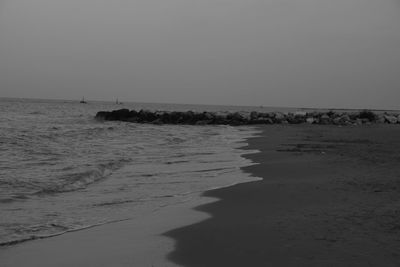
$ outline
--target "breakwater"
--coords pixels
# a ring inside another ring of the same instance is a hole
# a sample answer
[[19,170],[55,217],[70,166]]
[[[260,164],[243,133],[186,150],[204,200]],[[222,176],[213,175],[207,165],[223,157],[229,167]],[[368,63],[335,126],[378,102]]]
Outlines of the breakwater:
[[166,124],[212,125],[233,125],[272,124],[299,124],[303,123],[316,124],[353,125],[357,125],[375,123],[386,123],[395,124],[400,123],[400,115],[395,113],[378,113],[366,110],[357,112],[337,112],[333,111],[323,112],[319,111],[311,112],[297,111],[299,112],[255,112],[200,112],[188,111],[184,112],[170,111],[159,111],[119,109],[111,111],[99,111],[96,115],[97,119],[132,122],[139,123]]

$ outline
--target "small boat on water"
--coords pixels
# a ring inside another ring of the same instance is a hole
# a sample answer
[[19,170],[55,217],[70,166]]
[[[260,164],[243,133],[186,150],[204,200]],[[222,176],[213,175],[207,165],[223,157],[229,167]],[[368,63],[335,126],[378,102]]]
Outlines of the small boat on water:
[[82,99],[80,102],[80,103],[85,104],[87,104],[87,100],[86,102],[83,96]]
[[123,104],[121,101],[120,103],[117,97],[116,102],[116,104]]

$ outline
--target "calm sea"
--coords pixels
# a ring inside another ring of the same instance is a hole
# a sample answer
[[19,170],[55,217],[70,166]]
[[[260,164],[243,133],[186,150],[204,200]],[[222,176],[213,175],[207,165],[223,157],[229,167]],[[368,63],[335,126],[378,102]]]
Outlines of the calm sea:
[[147,104],[129,103],[121,105],[103,102],[90,102],[82,105],[77,101],[60,101],[17,99],[0,99],[0,244],[45,237],[92,226],[127,219],[131,219],[158,208],[187,200],[202,191],[253,179],[240,171],[241,167],[252,163],[240,156],[244,151],[240,149],[245,143],[245,138],[255,135],[257,131],[251,127],[156,125],[98,121],[93,118],[97,111],[124,108],[132,109],[217,111],[252,110],[257,108],[240,107]]

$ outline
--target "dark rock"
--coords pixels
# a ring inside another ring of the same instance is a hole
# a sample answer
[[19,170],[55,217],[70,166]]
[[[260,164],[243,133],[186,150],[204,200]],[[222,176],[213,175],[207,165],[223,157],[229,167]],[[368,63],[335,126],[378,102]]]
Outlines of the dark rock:
[[351,121],[354,121],[359,118],[359,113],[349,113],[348,115]]
[[354,124],[357,125],[362,125],[363,124],[362,119],[356,118],[358,119],[356,119]]
[[325,114],[331,118],[334,117],[336,113],[334,111],[331,110]]
[[148,110],[140,110],[137,115],[139,117],[139,121],[144,122],[151,122],[157,119],[157,117],[155,113]]
[[[122,109],[118,110],[115,110],[110,113],[112,114],[108,114],[107,117],[107,119],[118,120],[127,120],[129,117],[130,111],[127,109]],[[108,118],[108,116],[109,116],[111,117]]]
[[280,124],[281,123],[285,120],[286,120],[286,116],[282,113],[278,112],[277,113],[273,113],[272,116],[273,116],[272,118],[274,123]]
[[383,114],[379,114],[377,115],[376,116],[376,122],[381,123],[385,123],[385,118]]
[[204,120],[200,120],[196,122],[195,125],[207,125],[211,123],[211,121]]
[[330,124],[332,122],[330,116],[327,114],[322,114],[319,119],[319,123],[322,124]]
[[130,122],[134,123],[139,122],[139,121],[138,117],[130,117],[125,120],[128,122]]
[[250,114],[250,120],[254,121],[252,120],[259,120],[257,119],[261,116],[260,115],[258,112],[254,111],[253,110]]
[[100,111],[96,114],[95,118],[100,119],[107,119],[109,112],[105,111]]
[[341,117],[336,117],[332,119],[332,123],[336,125],[341,125]]
[[156,119],[150,123],[157,125],[162,125],[163,123],[162,119],[161,118],[157,118],[159,119]]
[[244,116],[240,113],[239,112],[235,112],[227,115],[226,118],[228,120],[229,124],[234,125],[240,125],[244,124],[245,120]]
[[125,109],[110,111],[99,111],[96,115],[96,119],[123,121],[141,123],[166,124],[180,124],[203,125],[214,124],[229,125],[270,124],[284,124],[288,123],[293,124],[305,123],[314,124],[323,124],[346,125],[357,124],[384,123],[384,122],[393,124],[400,123],[400,115],[396,114],[376,114],[370,111],[366,111],[347,113],[340,113],[331,111],[327,112],[306,112],[302,111],[291,113],[274,112],[264,113],[254,111],[252,112],[196,112],[190,111],[184,112],[170,111],[158,111],[142,110],[138,111]]
[[362,124],[369,124],[370,123],[370,119],[366,118],[362,118],[362,120],[361,118]]
[[385,122],[392,124],[396,124],[397,122],[397,117],[393,115],[387,115],[389,114],[385,115],[384,114]]
[[359,118],[362,119],[367,119],[369,121],[374,121],[376,120],[376,116],[372,111],[366,110],[364,110],[359,113]]
[[304,112],[297,112],[293,114],[292,113],[288,114],[287,119],[289,123],[294,124],[298,124],[306,122],[306,113]]
[[260,118],[258,118],[255,120],[250,121],[253,123],[251,124],[273,124],[273,120],[270,118],[258,117]]

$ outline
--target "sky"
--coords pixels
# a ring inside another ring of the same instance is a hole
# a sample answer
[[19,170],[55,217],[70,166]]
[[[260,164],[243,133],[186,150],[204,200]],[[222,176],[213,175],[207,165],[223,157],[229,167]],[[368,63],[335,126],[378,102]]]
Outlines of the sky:
[[143,102],[300,107],[400,109],[400,0],[392,0],[201,0],[0,0],[0,97],[71,99],[113,100]]

